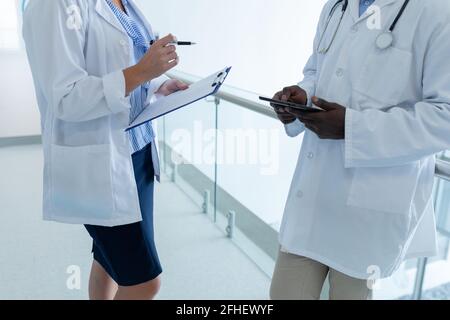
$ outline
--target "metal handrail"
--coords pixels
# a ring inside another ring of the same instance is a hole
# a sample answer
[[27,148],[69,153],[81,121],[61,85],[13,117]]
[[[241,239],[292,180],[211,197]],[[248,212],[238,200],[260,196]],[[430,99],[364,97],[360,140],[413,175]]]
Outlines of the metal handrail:
[[[263,104],[258,101],[258,95],[244,90],[225,85],[223,85],[220,90],[215,96],[219,98],[257,113],[272,118],[277,119],[276,113],[269,107]],[[450,161],[438,160],[436,167],[436,177],[440,178],[447,181],[450,181]],[[182,81],[188,84],[191,84],[201,79],[201,78],[185,73],[178,71],[172,71],[168,73],[169,77]]]
[[[232,86],[223,85],[219,91],[215,96],[223,100],[240,106],[244,108],[255,112],[271,118],[277,119],[276,114],[273,109],[259,102],[257,94],[240,89],[232,87]],[[195,82],[200,80],[201,78],[182,72],[178,71],[170,71],[167,75],[171,78],[177,79],[188,84],[196,83]]]

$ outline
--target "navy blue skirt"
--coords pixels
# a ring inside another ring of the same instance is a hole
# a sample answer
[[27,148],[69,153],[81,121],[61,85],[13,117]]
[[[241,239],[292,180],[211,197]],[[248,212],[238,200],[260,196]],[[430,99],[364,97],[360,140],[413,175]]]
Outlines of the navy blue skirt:
[[154,241],[153,212],[154,171],[153,167],[151,145],[148,146],[133,155],[133,163],[143,221],[128,225],[113,227],[108,227],[85,225],[86,228],[93,240],[93,252],[94,260],[98,262],[115,281],[120,286],[132,286],[141,284],[157,278],[162,272],[162,270]]

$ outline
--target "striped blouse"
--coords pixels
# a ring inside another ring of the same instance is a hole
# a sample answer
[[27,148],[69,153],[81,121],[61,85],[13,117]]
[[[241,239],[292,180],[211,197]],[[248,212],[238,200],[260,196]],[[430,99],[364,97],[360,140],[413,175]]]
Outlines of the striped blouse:
[[[125,13],[119,8],[113,4],[111,0],[106,0],[111,9],[122,25],[129,36],[133,46],[134,51],[134,55],[132,63],[138,62],[145,54],[149,48],[149,45],[152,38],[138,15],[129,4],[127,0],[121,0],[126,11]],[[129,131],[129,136],[133,153],[141,150],[153,141],[155,136],[151,123],[149,122]],[[130,123],[136,119],[139,114],[143,111],[148,94],[149,84],[148,83],[135,89],[130,95],[131,106]]]

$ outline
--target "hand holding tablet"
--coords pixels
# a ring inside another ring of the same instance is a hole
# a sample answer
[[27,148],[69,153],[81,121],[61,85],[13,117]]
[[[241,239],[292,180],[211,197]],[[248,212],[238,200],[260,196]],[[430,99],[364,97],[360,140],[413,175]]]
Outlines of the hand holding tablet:
[[289,108],[310,113],[321,112],[326,111],[316,106],[308,106],[295,103],[294,102],[277,100],[264,97],[262,97],[262,96],[258,98],[263,101],[270,102],[271,106],[276,109],[281,108]]

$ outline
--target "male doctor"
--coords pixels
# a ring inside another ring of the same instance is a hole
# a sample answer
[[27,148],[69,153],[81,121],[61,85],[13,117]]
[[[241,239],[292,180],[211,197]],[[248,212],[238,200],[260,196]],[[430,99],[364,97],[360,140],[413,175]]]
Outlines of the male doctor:
[[355,0],[343,1],[331,0],[324,6],[314,44],[314,52],[304,70],[304,80],[296,86],[285,88],[273,98],[321,107],[325,111],[318,113],[299,112],[289,108],[276,111],[286,127],[287,134],[292,137],[305,133],[302,148],[285,211],[280,233],[280,251],[271,288],[271,298],[276,299],[318,299],[328,274],[330,285],[330,299],[370,299],[372,295],[370,280],[391,276],[405,259],[436,255],[436,235],[432,194],[435,165],[435,154],[450,147],[450,62],[448,58],[450,50],[450,2],[438,0]]

